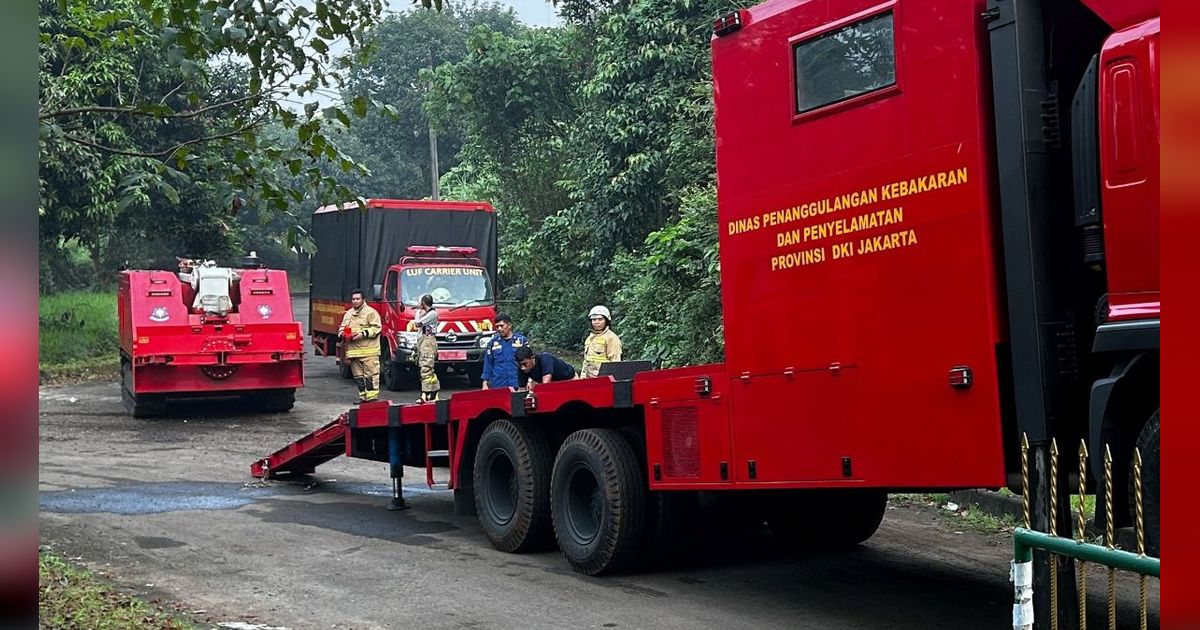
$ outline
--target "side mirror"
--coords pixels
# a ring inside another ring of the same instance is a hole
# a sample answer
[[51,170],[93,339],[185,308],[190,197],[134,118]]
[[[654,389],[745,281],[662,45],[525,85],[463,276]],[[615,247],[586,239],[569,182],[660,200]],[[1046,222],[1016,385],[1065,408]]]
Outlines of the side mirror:
[[375,284],[372,288],[372,301],[382,301],[382,284]]

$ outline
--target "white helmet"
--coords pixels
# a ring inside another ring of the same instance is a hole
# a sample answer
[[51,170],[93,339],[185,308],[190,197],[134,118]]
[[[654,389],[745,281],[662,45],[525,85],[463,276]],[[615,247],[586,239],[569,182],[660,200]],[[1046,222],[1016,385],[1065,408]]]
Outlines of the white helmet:
[[606,320],[611,321],[611,315],[609,309],[602,305],[598,305],[589,310],[588,319],[598,316],[603,316]]

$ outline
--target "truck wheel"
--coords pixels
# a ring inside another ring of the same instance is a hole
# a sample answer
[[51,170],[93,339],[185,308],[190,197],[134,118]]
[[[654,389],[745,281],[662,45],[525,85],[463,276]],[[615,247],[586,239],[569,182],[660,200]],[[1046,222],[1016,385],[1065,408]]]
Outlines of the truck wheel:
[[476,509],[482,529],[495,548],[503,552],[518,553],[546,547],[550,539],[551,523],[549,499],[550,484],[551,452],[544,435],[532,426],[506,419],[494,421],[487,427],[478,444],[473,473]]
[[632,447],[617,431],[609,429],[588,429],[574,432],[565,440],[556,457],[551,484],[551,505],[555,534],[559,546],[574,570],[589,575],[619,570],[632,565],[642,548],[645,511],[646,489],[637,457]]
[[388,359],[381,366],[381,373],[380,377],[382,385],[389,391],[402,391],[404,387],[404,367]]
[[854,546],[868,540],[879,527],[886,509],[887,497],[885,492],[877,490],[813,490],[789,492],[780,496],[778,502],[773,505],[768,518],[768,524],[775,535],[786,545],[792,547],[810,547],[841,548]]
[[390,391],[401,391],[403,388],[403,366],[392,360],[391,352],[385,343],[381,349],[380,366],[380,382],[383,387]]
[[136,418],[145,418],[158,417],[164,415],[166,411],[166,396],[159,394],[146,394],[138,395],[133,393],[132,365],[127,361],[122,361],[122,403],[126,412]]
[[470,387],[475,388],[480,388],[482,384],[482,367],[476,368],[468,368],[467,375]]
[[295,389],[293,388],[262,391],[255,396],[257,404],[260,410],[270,413],[280,413],[289,411],[294,407],[295,399]]
[[[1145,550],[1148,556],[1160,557],[1160,492],[1159,483],[1161,474],[1160,465],[1160,411],[1156,410],[1142,429],[1135,444],[1142,457],[1142,480]],[[1136,497],[1133,471],[1131,464],[1128,485],[1130,517],[1136,519]]]

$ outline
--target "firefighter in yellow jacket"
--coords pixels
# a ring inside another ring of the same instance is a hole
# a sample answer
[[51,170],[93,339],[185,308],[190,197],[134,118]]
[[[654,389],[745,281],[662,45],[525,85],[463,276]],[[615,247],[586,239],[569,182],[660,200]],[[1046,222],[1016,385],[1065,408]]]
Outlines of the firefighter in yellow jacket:
[[603,363],[621,360],[622,348],[620,338],[611,330],[611,315],[608,308],[601,304],[592,308],[588,315],[591,325],[591,331],[584,341],[584,351],[582,375],[585,378],[599,376],[600,367]]
[[346,311],[339,329],[343,335],[346,356],[350,359],[353,378],[358,387],[360,403],[377,400],[379,395],[381,317],[378,312],[365,302],[363,290],[355,289],[351,295],[351,308]]

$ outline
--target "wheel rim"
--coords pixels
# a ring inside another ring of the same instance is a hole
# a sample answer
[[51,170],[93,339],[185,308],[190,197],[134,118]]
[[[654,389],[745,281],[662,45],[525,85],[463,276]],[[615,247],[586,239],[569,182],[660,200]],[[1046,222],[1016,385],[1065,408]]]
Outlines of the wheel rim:
[[571,537],[577,544],[586,545],[595,539],[599,531],[603,513],[604,497],[597,479],[591,470],[582,464],[576,464],[568,474],[565,511]]
[[518,500],[517,479],[515,468],[511,459],[504,450],[497,448],[489,452],[486,461],[487,478],[485,491],[487,511],[491,520],[500,525],[507,525],[514,517]]

